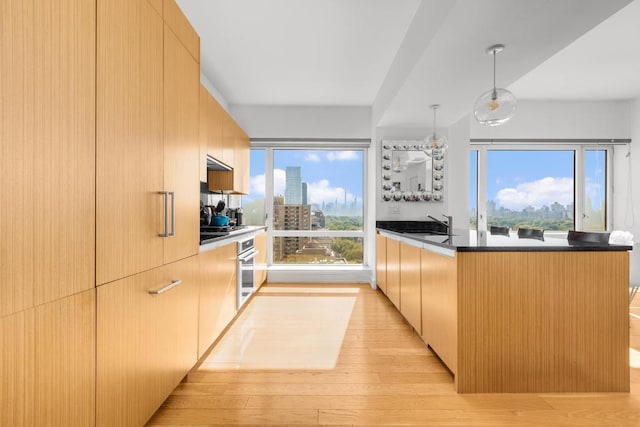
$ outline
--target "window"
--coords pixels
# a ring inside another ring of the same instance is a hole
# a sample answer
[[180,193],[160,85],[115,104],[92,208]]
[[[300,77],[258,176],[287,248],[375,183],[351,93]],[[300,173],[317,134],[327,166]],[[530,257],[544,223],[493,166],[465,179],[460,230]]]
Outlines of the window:
[[248,225],[262,226],[265,225],[265,195],[266,191],[265,162],[266,149],[251,149],[250,154],[250,194],[247,196],[243,196],[243,222]]
[[470,153],[471,181],[476,176],[477,187],[470,183],[470,203],[471,217],[470,228],[473,229],[477,221],[478,229],[485,230],[492,226],[506,226],[514,230],[521,227],[540,228],[550,232],[565,232],[572,229],[598,231],[607,230],[607,199],[610,193],[607,189],[607,160],[610,148],[595,148],[584,146],[535,146],[480,145]]
[[[364,201],[366,148],[358,147],[339,148],[333,147],[321,147],[310,149],[288,145],[284,148],[272,147],[252,149],[251,172],[252,196],[247,198],[246,210],[259,213],[262,205],[267,207],[266,223],[269,227],[271,247],[271,263],[283,265],[327,265],[364,264]],[[260,218],[256,215],[251,224],[257,224]]]

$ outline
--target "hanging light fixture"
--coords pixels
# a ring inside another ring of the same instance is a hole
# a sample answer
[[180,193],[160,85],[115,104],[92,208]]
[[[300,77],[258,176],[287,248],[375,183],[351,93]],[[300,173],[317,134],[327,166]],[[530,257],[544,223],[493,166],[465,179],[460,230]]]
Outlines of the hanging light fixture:
[[496,54],[504,50],[505,46],[501,44],[497,44],[487,48],[486,53],[493,56],[493,88],[480,96],[475,103],[474,108],[474,114],[476,119],[481,125],[490,126],[497,126],[503,124],[513,117],[517,106],[517,102],[513,94],[508,90],[501,88],[496,88],[495,80],[496,70]]
[[429,106],[433,111],[433,133],[426,138],[426,153],[431,156],[438,156],[444,153],[444,152],[448,147],[446,138],[444,136],[437,134],[436,129],[436,112],[440,105],[438,104],[434,104]]

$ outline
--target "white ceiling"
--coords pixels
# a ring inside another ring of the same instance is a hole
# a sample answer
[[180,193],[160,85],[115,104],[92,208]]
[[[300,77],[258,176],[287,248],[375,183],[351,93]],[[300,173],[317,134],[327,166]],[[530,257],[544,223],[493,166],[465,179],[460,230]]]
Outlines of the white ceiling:
[[420,2],[415,0],[177,0],[201,38],[201,66],[203,72],[230,104],[247,105],[371,105]]
[[236,0],[177,0],[201,38],[201,70],[231,105],[263,105],[372,106],[374,123],[379,126],[430,126],[433,119],[429,104],[439,103],[438,124],[451,124],[470,112],[476,97],[491,86],[491,57],[484,53],[486,46],[503,42],[508,48],[498,55],[497,85],[510,87],[518,98],[591,99],[631,98],[640,95],[640,54],[637,45],[640,38],[640,0],[598,25],[631,1],[626,0]]
[[508,88],[521,99],[600,100],[636,98],[640,96],[640,1],[636,0],[621,10],[524,76]]

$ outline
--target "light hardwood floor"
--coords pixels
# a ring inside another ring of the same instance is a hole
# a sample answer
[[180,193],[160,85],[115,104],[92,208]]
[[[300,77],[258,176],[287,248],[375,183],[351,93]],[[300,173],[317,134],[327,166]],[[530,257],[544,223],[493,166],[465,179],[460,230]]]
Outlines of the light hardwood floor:
[[631,309],[631,393],[541,394],[456,394],[453,387],[453,377],[431,350],[427,348],[385,296],[366,285],[345,284],[329,286],[291,285],[265,285],[204,359],[175,390],[149,422],[149,426],[186,425],[377,425],[474,426],[640,426],[640,296]]

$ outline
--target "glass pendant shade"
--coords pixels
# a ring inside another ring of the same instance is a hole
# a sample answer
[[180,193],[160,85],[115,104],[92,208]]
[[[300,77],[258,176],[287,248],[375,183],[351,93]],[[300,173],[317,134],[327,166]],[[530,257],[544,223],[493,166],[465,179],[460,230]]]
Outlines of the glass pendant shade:
[[517,106],[517,102],[515,96],[508,90],[501,88],[496,88],[495,78],[496,74],[496,54],[500,52],[504,49],[504,45],[499,44],[488,47],[486,53],[493,55],[493,88],[483,93],[476,101],[474,105],[474,115],[479,124],[486,126],[497,126],[503,124],[509,120],[514,116]]
[[498,126],[508,121],[514,116],[517,106],[517,102],[515,96],[508,90],[500,88],[496,88],[485,92],[478,98],[474,106],[474,114],[476,119],[481,125],[488,126]]
[[434,118],[433,133],[426,138],[426,154],[430,156],[437,157],[441,156],[446,150],[448,148],[447,141],[446,137],[437,133],[436,130],[436,111],[439,107],[439,105],[435,104],[430,106],[434,111]]

